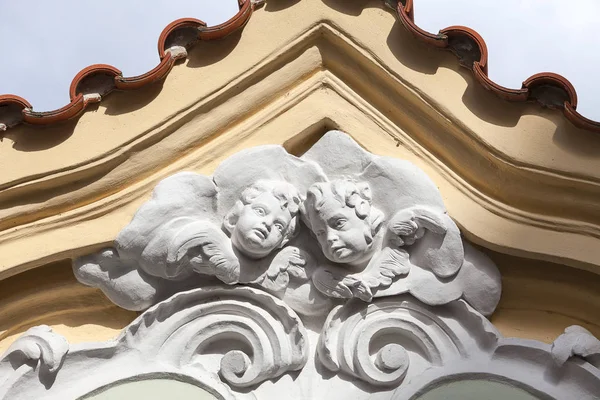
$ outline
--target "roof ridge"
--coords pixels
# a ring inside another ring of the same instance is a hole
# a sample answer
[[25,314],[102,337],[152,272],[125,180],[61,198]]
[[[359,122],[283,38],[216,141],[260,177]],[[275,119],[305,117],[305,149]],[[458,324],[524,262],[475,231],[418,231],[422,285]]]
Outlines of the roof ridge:
[[[177,60],[187,58],[187,48],[191,47],[197,40],[211,40],[220,39],[242,28],[248,21],[256,7],[262,5],[266,0],[238,0],[239,12],[226,22],[209,28],[203,21],[193,18],[185,18],[174,21],[164,28],[158,39],[159,64],[153,69],[144,74],[132,77],[124,77],[121,71],[114,66],[103,64],[94,64],[83,69],[73,79],[70,86],[70,103],[57,110],[37,112],[27,100],[15,95],[0,95],[0,132],[24,122],[37,125],[46,125],[72,118],[82,113],[89,104],[100,102],[104,96],[115,90],[126,90],[135,89],[164,79],[171,70]],[[462,26],[453,26],[440,30],[438,34],[431,33],[420,28],[414,21],[414,0],[384,0],[387,5],[394,9],[402,25],[417,38],[432,46],[450,51],[456,55],[461,66],[470,69],[480,84],[500,97],[510,101],[536,101],[544,107],[562,110],[567,119],[577,127],[600,133],[600,122],[589,119],[577,112],[577,93],[570,81],[561,75],[550,72],[537,73],[524,81],[520,89],[505,88],[488,77],[488,52],[486,43],[479,33],[470,28]]]
[[[488,75],[488,52],[486,43],[480,34],[473,29],[463,26],[453,26],[442,29],[436,34],[425,31],[414,22],[414,0],[396,0],[397,4],[391,5],[395,10],[401,23],[414,36],[424,42],[436,47],[448,50],[455,54],[459,61],[460,65],[471,70],[480,84],[500,97],[510,101],[536,101],[544,107],[562,110],[567,119],[576,127],[600,133],[600,122],[589,119],[577,112],[577,92],[569,80],[558,74],[550,72],[543,72],[535,74],[523,81],[521,89],[513,89],[505,87],[493,81]],[[392,1],[386,0],[388,5]]]
[[113,66],[105,64],[94,64],[83,69],[72,80],[69,91],[70,102],[63,107],[55,110],[40,112],[34,111],[32,105],[25,99],[19,96],[10,94],[0,95],[0,132],[24,122],[37,125],[47,125],[72,118],[80,114],[91,104],[100,102],[104,96],[115,90],[129,90],[138,88],[164,79],[178,60],[187,58],[187,48],[191,47],[197,40],[214,40],[223,38],[242,28],[249,20],[255,8],[262,4],[265,0],[238,0],[239,10],[233,17],[221,24],[209,27],[203,21],[193,18],[184,18],[173,21],[163,29],[158,40],[158,51],[160,62],[155,68],[141,75],[130,77],[124,77],[121,71]]

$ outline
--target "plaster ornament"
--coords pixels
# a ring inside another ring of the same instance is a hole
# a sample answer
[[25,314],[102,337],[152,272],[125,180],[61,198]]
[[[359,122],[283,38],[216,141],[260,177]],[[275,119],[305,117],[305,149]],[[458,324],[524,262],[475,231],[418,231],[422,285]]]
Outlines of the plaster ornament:
[[152,199],[140,208],[130,223],[117,236],[113,247],[74,261],[75,276],[83,283],[100,288],[117,304],[127,309],[143,310],[179,291],[214,283],[216,278],[225,284],[247,284],[262,287],[281,298],[285,298],[290,306],[304,315],[325,315],[337,301],[354,297],[365,300],[409,292],[426,304],[437,305],[463,298],[487,316],[493,312],[500,298],[500,277],[492,262],[476,250],[464,244],[457,226],[447,214],[438,189],[420,169],[405,161],[369,154],[343,132],[332,131],[326,134],[301,159],[289,154],[281,146],[263,146],[238,152],[220,164],[212,178],[189,172],[182,172],[161,181],[153,191]]
[[[364,150],[346,134],[331,130],[301,158],[319,163],[328,178],[328,182],[317,182],[308,189],[302,217],[318,242],[324,257],[317,261],[320,266],[312,276],[315,286],[326,295],[336,298],[357,298],[370,302],[375,297],[388,296],[409,292],[426,304],[437,305],[464,298],[485,315],[491,315],[499,300],[501,291],[500,276],[493,262],[463,242],[458,227],[447,214],[438,189],[424,173],[409,162],[370,154]],[[474,281],[479,281],[486,291],[472,290]]]
[[230,388],[242,389],[302,368],[308,359],[308,347],[305,328],[297,315],[280,300],[262,291],[246,287],[208,287],[180,293],[146,311],[130,324],[116,340],[104,343],[92,343],[68,346],[66,340],[46,327],[33,328],[15,342],[1,360],[0,399],[75,399],[108,385],[133,379],[142,380],[149,377],[179,379],[202,387],[220,399],[255,398],[251,395],[235,394]]
[[318,359],[329,370],[348,374],[377,387],[398,387],[406,379],[417,376],[427,369],[434,367],[440,367],[462,358],[467,358],[483,349],[487,350],[495,346],[500,336],[492,324],[475,311],[462,300],[435,309],[422,303],[410,296],[406,295],[377,299],[370,304],[354,300],[335,308],[327,318],[317,348]]
[[[304,241],[296,238],[300,230],[299,211],[307,186],[325,178],[316,164],[303,161],[289,154],[280,146],[263,146],[241,152],[222,163],[215,172],[212,178],[190,172],[182,172],[165,179],[156,186],[151,199],[138,210],[133,219],[118,235],[112,248],[105,249],[98,253],[74,260],[73,266],[76,277],[83,283],[100,288],[116,304],[131,310],[143,310],[179,291],[214,283],[214,278],[229,285],[240,283],[260,286],[283,297],[292,279],[289,296],[294,299],[303,285],[311,285],[307,270],[313,265],[310,253],[295,245]],[[318,293],[310,298],[318,305],[330,302]],[[310,309],[299,304],[298,309],[310,314]]]
[[13,393],[22,382],[36,382],[34,393],[64,394],[67,377],[93,365],[100,378],[77,389],[80,394],[125,379],[142,379],[149,374],[183,376],[222,398],[278,397],[284,389],[290,398],[321,398],[335,393],[335,398],[412,398],[446,381],[452,382],[484,376],[526,389],[529,393],[561,395],[575,389],[580,399],[589,398],[600,383],[600,370],[574,354],[595,362],[597,342],[588,334],[570,329],[551,346],[535,342],[502,338],[485,316],[493,314],[501,294],[500,275],[492,260],[462,240],[459,229],[447,213],[437,187],[423,172],[409,162],[369,154],[343,132],[331,131],[299,159],[278,146],[263,146],[238,152],[220,164],[211,178],[186,171],[164,179],[117,237],[113,247],[73,261],[74,271],[79,281],[102,289],[113,302],[126,308],[146,311],[114,342],[70,347],[53,384],[44,387],[30,369],[40,358],[34,350],[29,364],[7,363],[6,393]]
[[177,380],[197,386],[219,399],[235,400],[280,398],[283,392],[288,399],[324,398],[381,399],[415,399],[450,384],[497,383],[539,399],[596,399],[600,389],[600,370],[585,359],[573,356],[594,357],[597,340],[579,327],[571,327],[551,345],[530,340],[503,338],[490,322],[464,300],[457,300],[441,306],[428,306],[408,294],[375,299],[370,303],[354,299],[333,309],[322,328],[312,327],[321,334],[318,341],[312,341],[300,318],[282,301],[260,289],[222,284],[217,287],[207,287],[177,294],[144,312],[113,341],[70,345],[47,327],[33,328],[15,342],[0,360],[0,399],[22,400],[37,399],[81,399],[128,382],[161,379]]
[[69,348],[68,342],[61,336],[54,333],[50,327],[42,325],[31,328],[9,347],[0,360],[0,398],[5,398],[7,389],[15,385],[24,374],[31,371],[38,372],[38,379],[40,383],[46,386],[52,386],[58,372],[61,367]]
[[571,326],[566,329],[564,333],[555,340],[552,346],[552,356],[557,365],[561,366],[569,359],[574,356],[581,357],[597,368],[600,368],[600,341],[587,330],[580,326]]

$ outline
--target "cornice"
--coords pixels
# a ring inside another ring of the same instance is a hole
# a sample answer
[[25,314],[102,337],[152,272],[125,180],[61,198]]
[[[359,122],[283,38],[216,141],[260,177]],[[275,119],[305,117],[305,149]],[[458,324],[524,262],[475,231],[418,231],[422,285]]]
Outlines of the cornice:
[[[248,21],[256,6],[262,5],[265,1],[245,0],[238,0],[240,11],[229,20],[219,25],[208,27],[203,21],[193,18],[184,18],[174,21],[164,28],[158,39],[159,64],[147,73],[132,77],[124,77],[119,69],[111,65],[97,64],[86,67],[73,78],[69,89],[70,103],[57,110],[39,112],[33,110],[33,106],[26,100],[16,95],[0,95],[0,132],[23,122],[35,125],[48,125],[68,120],[82,114],[90,105],[101,102],[102,98],[115,90],[133,90],[163,80],[177,61],[187,57],[187,51],[199,40],[216,40],[221,39],[242,28]],[[521,88],[515,89],[505,87],[493,81],[488,75],[488,51],[486,43],[480,34],[471,28],[460,26],[452,26],[442,29],[436,34],[425,31],[414,22],[415,11],[414,0],[385,0],[385,4],[395,9],[400,22],[412,34],[421,41],[434,47],[449,50],[458,58],[460,65],[472,71],[475,78],[483,87],[505,100],[518,102],[533,101],[544,107],[561,110],[567,119],[579,128],[600,133],[600,122],[589,119],[577,112],[577,92],[569,80],[558,74],[550,72],[540,72],[524,80]]]
[[[6,277],[51,261],[88,251],[112,240],[156,182],[171,173],[186,169],[209,173],[217,161],[247,142],[284,143],[292,152],[299,152],[327,129],[342,128],[372,152],[409,159],[426,169],[443,191],[451,214],[469,239],[499,251],[545,259],[595,271],[600,261],[597,251],[600,228],[596,202],[600,192],[600,179],[595,158],[583,158],[557,147],[527,152],[512,152],[509,141],[496,143],[487,128],[493,125],[464,119],[455,107],[456,101],[443,97],[445,88],[440,83],[466,79],[442,58],[443,68],[431,75],[398,72],[400,63],[378,37],[364,38],[354,16],[342,15],[318,3],[297,3],[288,10],[256,13],[241,38],[231,38],[224,42],[226,56],[201,69],[179,67],[174,69],[161,94],[170,99],[185,92],[184,101],[157,108],[163,97],[136,112],[115,117],[90,112],[78,124],[87,131],[77,132],[66,142],[78,151],[74,154],[56,147],[46,151],[62,154],[59,167],[31,165],[30,172],[19,169],[6,172],[0,185],[1,218],[0,248],[7,249],[0,276]],[[286,37],[270,42],[264,40],[278,31],[281,13],[307,15],[316,7],[314,20],[298,18]],[[520,137],[525,150],[542,141],[529,132],[542,117],[534,121],[522,120],[516,128],[504,130]],[[376,29],[387,32],[394,19],[377,7],[366,18],[381,26]],[[223,74],[200,88],[189,88],[206,69]],[[115,93],[108,102],[139,101],[145,92]],[[96,144],[85,149],[72,144],[85,136]],[[236,43],[261,43],[252,49]],[[23,159],[37,156],[30,153],[9,160]],[[117,139],[119,144],[107,146],[104,141]],[[555,123],[555,114],[542,116]],[[58,165],[55,158],[42,159]],[[102,126],[97,136],[93,126]]]

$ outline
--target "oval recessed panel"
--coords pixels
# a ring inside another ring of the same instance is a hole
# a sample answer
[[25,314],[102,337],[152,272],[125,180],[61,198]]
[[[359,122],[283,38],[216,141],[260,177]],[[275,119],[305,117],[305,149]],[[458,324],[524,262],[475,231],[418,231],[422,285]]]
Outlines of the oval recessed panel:
[[522,389],[506,383],[484,380],[463,380],[443,384],[432,389],[413,399],[416,400],[508,400],[544,400],[549,399],[546,397],[542,398],[534,395]]
[[162,400],[166,399],[173,400],[217,400],[218,398],[200,387],[187,383],[175,380],[167,379],[150,379],[133,382],[123,382],[110,387],[91,395],[84,396],[79,400],[133,400],[137,399],[152,400]]

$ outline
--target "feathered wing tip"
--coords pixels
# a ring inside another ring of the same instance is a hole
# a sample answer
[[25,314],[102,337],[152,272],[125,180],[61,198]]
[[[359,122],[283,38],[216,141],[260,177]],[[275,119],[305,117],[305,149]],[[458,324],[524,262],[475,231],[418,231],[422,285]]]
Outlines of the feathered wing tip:
[[167,265],[180,269],[188,267],[198,273],[215,276],[226,284],[235,284],[239,282],[240,274],[240,263],[232,248],[231,240],[219,228],[207,221],[196,221],[192,220],[178,231],[174,236],[168,246]]

